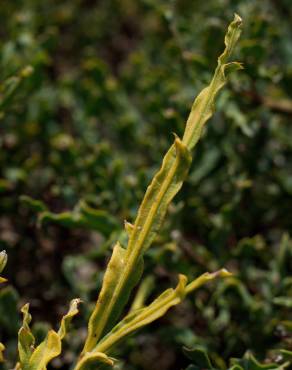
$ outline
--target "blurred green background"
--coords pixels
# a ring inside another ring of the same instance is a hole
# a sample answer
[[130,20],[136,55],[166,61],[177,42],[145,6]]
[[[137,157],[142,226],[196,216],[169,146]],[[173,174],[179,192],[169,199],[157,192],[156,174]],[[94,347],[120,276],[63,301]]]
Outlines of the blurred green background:
[[176,370],[185,368],[190,362],[183,354],[182,347],[200,346],[208,351],[216,366],[224,368],[230,357],[241,357],[249,349],[261,361],[279,361],[278,349],[292,350],[292,242],[289,235],[292,225],[292,9],[290,0],[70,0],[15,0],[0,2],[0,197],[0,247],[9,253],[9,262],[6,272],[9,282],[0,292],[0,340],[6,344],[8,361],[2,368],[12,368],[16,357],[16,334],[20,324],[19,307],[30,301],[36,335],[41,339],[47,326],[56,326],[70,299],[80,297],[84,300],[79,317],[74,322],[63,356],[53,362],[53,369],[69,369],[85,336],[85,321],[96,298],[113,241],[124,237],[123,220],[132,221],[148,183],[173,139],[172,132],[181,135],[194,97],[210,80],[219,54],[222,50],[225,31],[235,11],[244,19],[243,34],[236,51],[236,60],[243,62],[245,69],[232,75],[228,84],[217,100],[217,110],[196,149],[190,175],[171,208],[159,237],[147,254],[145,274],[155,281],[149,292],[150,300],[165,288],[175,285],[178,272],[192,278],[206,271],[213,271],[224,266],[234,273],[233,277],[200,290],[161,319],[125,342],[117,350],[116,356],[121,359],[119,370]]

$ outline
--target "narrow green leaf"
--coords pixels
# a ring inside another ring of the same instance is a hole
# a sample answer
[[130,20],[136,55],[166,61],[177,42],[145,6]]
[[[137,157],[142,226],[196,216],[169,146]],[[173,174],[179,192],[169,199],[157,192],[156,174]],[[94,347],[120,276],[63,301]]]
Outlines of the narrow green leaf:
[[91,207],[84,201],[80,201],[75,208],[71,211],[67,211],[59,213],[55,213],[48,211],[44,211],[39,214],[39,223],[44,224],[50,222],[58,224],[69,228],[80,227],[88,229],[97,231],[101,233],[106,236],[109,236],[113,231],[117,229],[117,223],[116,219],[107,212],[103,210],[95,209]]
[[189,293],[210,281],[218,277],[223,277],[231,275],[225,269],[212,273],[205,273],[186,286],[187,278],[183,275],[179,275],[179,282],[175,290],[171,288],[162,293],[162,294],[149,305],[143,308],[131,312],[110,331],[97,345],[92,352],[100,352],[107,353],[112,347],[114,345],[126,336],[161,317],[173,306],[177,305],[184,299],[185,295]]
[[197,289],[202,285],[208,283],[208,282],[217,278],[223,278],[232,276],[232,274],[230,272],[223,268],[224,269],[221,269],[212,273],[207,272],[203,274],[186,286],[186,293],[188,294]]
[[203,89],[194,102],[189,116],[187,122],[185,132],[183,138],[183,142],[190,151],[194,147],[200,138],[204,125],[212,115],[215,109],[215,99],[218,93],[226,83],[226,73],[230,72],[230,71],[243,68],[241,64],[237,62],[233,62],[227,63],[241,34],[242,19],[236,14],[233,21],[229,26],[225,38],[225,50],[218,59],[218,64],[211,82],[210,85]]
[[27,304],[22,307],[21,311],[23,314],[23,323],[18,333],[18,349],[20,362],[24,370],[27,368],[30,358],[34,349],[35,339],[30,329],[31,316],[29,312],[29,304]]
[[128,252],[134,251],[134,255],[142,253],[150,246],[156,235],[162,223],[167,210],[168,205],[180,189],[188,172],[191,161],[191,156],[188,150],[177,136],[174,143],[170,148],[165,156],[160,170],[154,177],[146,192],[138,213],[130,238],[128,245]]
[[61,340],[64,338],[68,330],[68,328],[73,317],[78,314],[78,306],[81,301],[79,300],[81,299],[73,299],[70,304],[69,310],[68,311],[66,315],[62,318],[60,327],[58,331],[58,334]]

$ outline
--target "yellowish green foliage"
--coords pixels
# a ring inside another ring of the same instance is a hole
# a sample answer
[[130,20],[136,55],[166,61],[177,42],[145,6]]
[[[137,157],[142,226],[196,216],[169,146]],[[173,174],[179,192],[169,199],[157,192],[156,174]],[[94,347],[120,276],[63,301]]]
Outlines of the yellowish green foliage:
[[207,120],[211,117],[214,112],[215,107],[214,105],[215,99],[217,94],[226,82],[226,73],[230,72],[230,71],[243,68],[241,64],[237,62],[228,62],[229,59],[239,38],[241,31],[240,27],[242,22],[239,16],[236,14],[234,20],[229,27],[225,39],[225,43],[226,47],[224,51],[218,59],[218,64],[211,82],[206,88],[204,88],[194,101],[191,112],[187,121],[183,138],[183,142],[188,149],[192,149],[198,141],[201,135],[202,129]]
[[213,78],[209,86],[204,89],[195,100],[186,125],[186,129],[182,141],[177,137],[165,156],[160,169],[153,179],[147,190],[141,205],[134,226],[126,222],[125,227],[128,234],[128,244],[126,248],[117,243],[114,248],[112,256],[105,274],[101,291],[94,310],[89,320],[88,335],[77,369],[80,369],[80,361],[91,360],[100,353],[108,353],[114,344],[130,333],[160,317],[172,306],[178,304],[185,295],[216,276],[227,276],[227,271],[221,271],[214,274],[205,274],[186,286],[186,276],[180,276],[180,281],[178,286],[175,290],[169,289],[160,296],[153,303],[146,307],[132,312],[123,320],[113,328],[129,297],[130,292],[139,280],[143,266],[143,255],[150,246],[156,236],[165,216],[169,204],[180,189],[188,172],[192,159],[190,151],[195,145],[199,139],[204,125],[211,116],[214,110],[214,103],[216,95],[226,82],[226,72],[235,69],[240,69],[241,65],[236,62],[227,62],[240,35],[241,29],[241,18],[236,15],[229,27],[225,39],[225,50],[219,58],[217,67]]
[[194,103],[186,125],[186,129],[182,141],[177,137],[164,158],[160,169],[153,179],[147,190],[141,205],[135,222],[133,226],[127,225],[126,229],[129,236],[128,246],[124,249],[119,245],[115,246],[112,258],[109,264],[109,270],[106,272],[101,292],[95,308],[89,321],[88,334],[83,353],[92,351],[102,336],[106,334],[113,326],[128,299],[130,291],[138,281],[144,253],[151,244],[157,234],[163,220],[169,204],[180,189],[187,174],[191,161],[191,156],[189,149],[193,148],[200,136],[204,125],[213,113],[215,97],[226,81],[226,72],[232,69],[238,69],[242,66],[236,62],[227,62],[240,35],[241,29],[241,18],[237,14],[229,27],[225,39],[226,48],[218,60],[218,65],[210,85],[203,90],[196,99]]
[[222,269],[214,273],[207,273],[194,280],[193,282],[187,285],[187,278],[183,275],[179,275],[179,282],[175,290],[171,288],[165,291],[149,305],[147,307],[135,310],[131,312],[119,323],[114,327],[110,333],[103,338],[95,348],[95,351],[102,352],[108,352],[109,349],[127,335],[128,335],[140,328],[152,322],[165,314],[169,308],[178,304],[184,299],[185,295],[200,287],[207,282],[217,277],[225,277],[230,275],[227,270]]
[[[179,274],[179,283],[175,289],[169,288],[147,306],[143,307],[148,288],[144,289],[128,314],[120,322],[116,324],[129,298],[131,291],[137,284],[143,272],[143,256],[154,240],[161,226],[170,203],[180,189],[188,173],[192,159],[190,150],[195,146],[201,135],[204,125],[211,116],[214,110],[214,103],[216,95],[226,82],[226,73],[232,70],[242,68],[238,62],[228,62],[241,31],[241,18],[235,14],[234,20],[229,26],[225,39],[225,50],[219,58],[215,73],[209,85],[198,96],[194,102],[191,111],[182,140],[176,136],[173,144],[165,155],[160,169],[154,177],[146,192],[133,225],[126,221],[125,226],[128,237],[128,243],[126,247],[117,242],[114,247],[112,255],[105,273],[101,290],[95,307],[89,320],[88,333],[83,350],[77,362],[75,370],[84,370],[97,363],[113,365],[114,361],[109,355],[113,347],[126,336],[164,315],[170,308],[180,303],[185,296],[209,281],[219,277],[224,277],[230,274],[223,269],[213,273],[206,273],[187,284],[187,277]],[[70,321],[78,312],[79,299],[72,301],[68,312],[63,318],[58,332],[50,330],[45,338],[40,344],[36,345],[34,336],[30,328],[31,317],[28,303],[22,308],[23,318],[23,324],[19,331],[18,343],[19,357],[18,369],[27,370],[45,370],[49,362],[61,353],[62,341],[66,334]],[[0,273],[4,267],[7,259],[6,254],[2,252],[0,262]],[[0,361],[2,358],[3,344],[0,348]]]
[[42,342],[35,348],[35,338],[30,328],[31,316],[29,312],[29,304],[24,305],[21,310],[23,314],[23,324],[19,331],[18,336],[19,365],[22,370],[45,370],[49,362],[54,358],[60,355],[62,347],[61,341],[65,336],[67,332],[68,326],[71,320],[78,312],[77,307],[79,303],[79,299],[73,299],[71,302],[68,312],[62,319],[60,327],[58,331],[50,330],[43,342]]

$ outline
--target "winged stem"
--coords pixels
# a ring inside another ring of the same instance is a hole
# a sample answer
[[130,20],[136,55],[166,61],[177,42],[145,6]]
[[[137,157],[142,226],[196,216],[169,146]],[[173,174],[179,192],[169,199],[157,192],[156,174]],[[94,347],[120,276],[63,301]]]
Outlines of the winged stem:
[[[117,331],[122,330],[118,336],[124,334],[130,328],[124,321],[128,316],[118,324],[114,326],[128,300],[131,291],[138,282],[142,273],[143,265],[143,255],[150,246],[157,234],[165,216],[169,204],[180,189],[188,172],[192,158],[190,152],[200,138],[204,125],[214,112],[214,105],[217,94],[226,82],[226,75],[229,71],[242,68],[239,62],[228,62],[241,32],[241,18],[236,14],[234,19],[229,26],[225,38],[225,49],[218,59],[218,64],[210,84],[202,90],[193,103],[182,140],[177,137],[165,156],[160,169],[154,177],[146,192],[135,221],[134,225],[126,224],[126,229],[129,236],[128,246],[124,249],[119,243],[115,245],[112,256],[105,274],[102,287],[94,310],[90,318],[88,326],[88,335],[77,368],[80,369],[80,361],[84,361],[85,356],[90,361],[90,354],[99,353],[110,347],[105,341],[115,341],[112,337],[117,335]],[[166,312],[167,307],[169,308],[178,297],[172,292],[169,297],[163,296],[163,300],[149,308],[151,312],[151,317],[155,317],[155,310]],[[204,275],[185,287],[184,294],[188,294],[207,279]],[[140,324],[145,318],[145,312],[141,308]],[[131,330],[135,327],[136,318],[132,323]]]

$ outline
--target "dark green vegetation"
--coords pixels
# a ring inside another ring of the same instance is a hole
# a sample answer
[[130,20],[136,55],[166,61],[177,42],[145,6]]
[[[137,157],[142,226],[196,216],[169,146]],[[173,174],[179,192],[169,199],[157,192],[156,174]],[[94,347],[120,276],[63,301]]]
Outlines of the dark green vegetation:
[[[29,300],[34,319],[36,336],[41,338],[48,325],[56,326],[70,299],[77,296],[87,301],[95,301],[113,241],[125,238],[123,220],[132,221],[147,185],[172,140],[171,131],[181,134],[193,97],[209,81],[222,46],[225,29],[235,10],[244,18],[244,32],[237,48],[237,60],[244,62],[245,70],[231,76],[229,84],[219,96],[217,112],[208,126],[203,140],[198,145],[189,178],[170,209],[163,230],[146,256],[146,274],[155,279],[155,284],[149,284],[149,297],[156,297],[163,289],[175,284],[178,270],[192,278],[206,271],[213,271],[224,266],[234,273],[234,277],[208,286],[169,312],[166,317],[146,328],[119,348],[118,356],[126,360],[121,369],[181,369],[192,363],[190,369],[210,366],[184,357],[182,346],[203,348],[208,351],[212,368],[224,368],[232,357],[242,357],[246,350],[251,350],[261,363],[277,360],[288,355],[284,350],[291,350],[292,242],[289,236],[292,224],[292,83],[292,17],[289,1],[162,1],[156,0],[124,1],[13,1],[0,3],[1,65],[0,109],[1,113],[1,177],[0,181],[1,199],[1,248],[8,250],[9,260],[5,275],[11,283],[0,291],[0,338],[7,346],[6,357],[13,360],[16,334],[20,324],[19,306]],[[71,328],[70,347],[64,356],[53,363],[54,368],[67,368],[85,336],[78,328],[83,320],[77,318]],[[86,307],[81,308],[83,317],[88,316]]]

